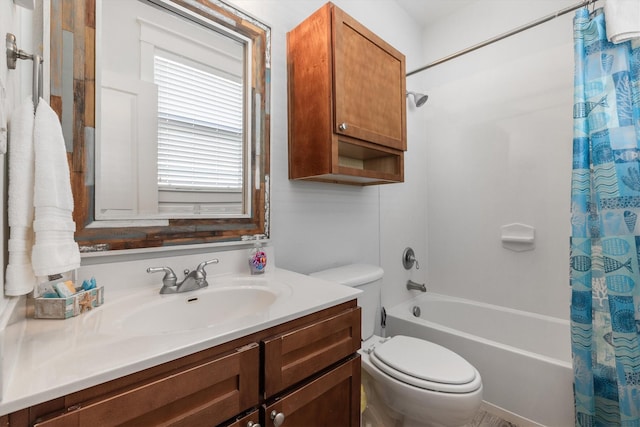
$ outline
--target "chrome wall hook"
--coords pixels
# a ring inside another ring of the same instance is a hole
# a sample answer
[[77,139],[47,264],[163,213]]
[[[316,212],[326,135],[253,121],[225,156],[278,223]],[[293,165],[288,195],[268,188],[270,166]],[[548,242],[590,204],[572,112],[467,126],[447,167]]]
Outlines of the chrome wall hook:
[[33,60],[34,56],[25,52],[24,50],[18,49],[15,35],[11,33],[6,33],[6,49],[7,65],[8,69],[16,69],[18,59],[28,59]]
[[42,96],[42,84],[43,76],[42,67],[43,59],[40,55],[34,54],[30,54],[17,47],[17,43],[15,35],[11,33],[6,33],[6,48],[7,68],[13,70],[17,68],[17,61],[27,59],[33,61],[33,97],[34,107],[37,106],[39,98]]

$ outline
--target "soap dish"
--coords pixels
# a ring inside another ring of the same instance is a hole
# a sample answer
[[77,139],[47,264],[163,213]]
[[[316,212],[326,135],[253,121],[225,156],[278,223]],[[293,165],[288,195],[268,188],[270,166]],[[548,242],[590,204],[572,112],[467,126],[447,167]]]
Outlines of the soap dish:
[[104,301],[104,286],[78,292],[66,298],[47,298],[41,297],[35,298],[35,309],[34,318],[39,319],[64,319],[76,316],[95,307],[102,305]]

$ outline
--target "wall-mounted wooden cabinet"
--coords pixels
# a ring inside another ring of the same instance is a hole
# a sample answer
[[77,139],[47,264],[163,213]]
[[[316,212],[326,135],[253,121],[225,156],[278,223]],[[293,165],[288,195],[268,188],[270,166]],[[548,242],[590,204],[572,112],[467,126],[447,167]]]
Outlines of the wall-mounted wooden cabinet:
[[287,34],[289,141],[289,179],[304,179],[362,185],[402,182],[404,178],[404,152],[406,148],[405,56],[332,3],[328,3]]

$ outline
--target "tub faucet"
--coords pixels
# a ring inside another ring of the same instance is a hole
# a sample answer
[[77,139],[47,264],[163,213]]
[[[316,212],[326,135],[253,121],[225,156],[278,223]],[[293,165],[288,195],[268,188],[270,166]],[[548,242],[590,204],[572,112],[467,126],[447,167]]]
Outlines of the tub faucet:
[[411,281],[413,280],[408,280],[406,286],[408,290],[418,290],[422,292],[427,292],[426,286],[425,284],[421,284]]
[[208,286],[208,282],[206,280],[206,274],[205,267],[210,264],[219,263],[218,259],[213,259],[211,260],[200,263],[195,270],[189,271],[188,269],[184,270],[185,278],[179,283],[177,283],[177,278],[171,267],[150,267],[147,269],[147,273],[166,272],[162,280],[163,284],[162,288],[160,290],[160,294],[181,293],[203,288]]

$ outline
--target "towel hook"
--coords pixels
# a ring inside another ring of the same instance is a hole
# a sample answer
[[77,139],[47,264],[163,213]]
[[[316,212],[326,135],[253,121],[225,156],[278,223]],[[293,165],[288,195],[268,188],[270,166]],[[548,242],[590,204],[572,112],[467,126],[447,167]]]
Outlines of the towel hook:
[[27,59],[33,61],[33,95],[34,107],[37,106],[38,101],[42,94],[42,67],[43,59],[40,55],[34,54],[30,54],[17,47],[17,43],[15,35],[11,33],[6,33],[6,49],[7,67],[12,70],[16,68],[18,59]]

